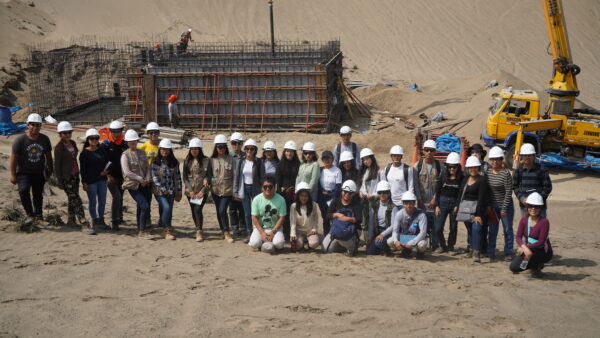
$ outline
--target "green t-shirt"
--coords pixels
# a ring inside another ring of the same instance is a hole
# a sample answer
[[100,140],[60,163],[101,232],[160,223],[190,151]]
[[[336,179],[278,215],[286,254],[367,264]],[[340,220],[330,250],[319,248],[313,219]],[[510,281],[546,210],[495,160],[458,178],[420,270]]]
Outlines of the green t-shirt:
[[256,195],[252,201],[251,212],[252,216],[257,216],[261,222],[263,229],[270,229],[274,227],[281,216],[286,216],[287,213],[285,199],[280,195],[276,193],[271,199],[266,199],[263,194]]

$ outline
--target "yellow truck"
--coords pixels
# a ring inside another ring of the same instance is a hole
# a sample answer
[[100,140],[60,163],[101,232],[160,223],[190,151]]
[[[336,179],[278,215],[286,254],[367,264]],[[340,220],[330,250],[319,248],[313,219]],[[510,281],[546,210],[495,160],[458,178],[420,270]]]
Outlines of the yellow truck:
[[556,152],[574,162],[584,162],[586,156],[600,156],[600,111],[592,109],[574,109],[575,98],[579,95],[576,78],[581,69],[572,61],[562,6],[560,0],[542,0],[553,58],[553,76],[547,89],[549,100],[545,110],[540,110],[540,98],[534,90],[515,90],[509,87],[494,95],[496,102],[490,108],[485,130],[480,137],[488,147],[499,146],[506,149],[506,161],[512,165],[513,159],[517,157],[520,146],[523,142],[532,143],[539,154],[546,152]]

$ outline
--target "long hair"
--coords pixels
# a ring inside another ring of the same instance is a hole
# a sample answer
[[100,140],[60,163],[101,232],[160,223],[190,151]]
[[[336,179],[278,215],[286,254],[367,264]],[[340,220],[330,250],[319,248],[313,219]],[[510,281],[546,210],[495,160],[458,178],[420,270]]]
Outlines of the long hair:
[[[458,179],[462,181],[463,175],[463,169],[460,164],[457,166],[456,173],[456,179]],[[447,167],[444,168],[444,169],[446,173],[446,178],[450,178],[450,173]]]
[[[189,150],[184,161],[183,174],[184,176],[189,175],[189,170],[188,168],[193,161],[195,159]],[[202,148],[199,148],[199,154],[197,159],[200,165],[202,165],[203,158],[207,158],[206,157],[203,152]]]
[[[312,157],[312,162],[318,162],[318,158],[319,158],[317,153],[316,151],[312,151],[311,153]],[[303,155],[302,158],[302,163],[306,163],[306,160]]]
[[280,174],[281,175],[283,175],[296,176],[298,173],[300,162],[298,155],[296,151],[293,151],[293,156],[291,160],[288,160],[284,153],[282,157],[282,158],[279,162],[278,166]]
[[[213,149],[213,151],[211,157],[212,158],[217,158],[218,156],[217,146],[215,145]],[[227,144],[225,144],[226,146],[226,155],[230,154],[229,153],[229,150],[227,146]]]
[[340,170],[342,171],[342,181],[344,182],[347,180],[353,180],[358,185],[360,181],[360,174],[358,170],[357,170],[353,165],[349,171],[348,171],[342,166],[340,166]]
[[[272,150],[274,151],[274,156],[273,161],[277,162],[277,164],[280,160],[278,156],[278,154],[276,150]],[[266,160],[265,151],[263,150],[262,156],[261,158],[263,161]],[[285,157],[284,155],[283,157]]]
[[376,179],[379,172],[379,167],[376,158],[372,155],[367,156],[370,157],[372,161],[371,167],[370,168],[366,166],[361,161],[360,176],[362,178],[367,170],[368,168],[369,170],[369,175],[366,180],[366,181],[370,181],[371,180]]
[[155,163],[159,166],[163,165],[162,164],[164,160],[169,168],[174,168],[179,166],[179,162],[178,161],[175,157],[173,152],[170,148],[169,154],[166,159],[167,160],[163,159],[163,157],[160,153],[160,149],[162,149],[163,148],[159,148],[159,154],[153,162],[157,162]]
[[307,207],[307,216],[310,216],[313,210],[313,203],[312,199],[310,195],[310,191],[306,190],[301,190],[297,192],[296,191],[295,198],[296,210],[298,214],[301,214],[301,203],[299,198],[299,194],[304,191],[306,191],[308,195],[308,199],[306,207]]

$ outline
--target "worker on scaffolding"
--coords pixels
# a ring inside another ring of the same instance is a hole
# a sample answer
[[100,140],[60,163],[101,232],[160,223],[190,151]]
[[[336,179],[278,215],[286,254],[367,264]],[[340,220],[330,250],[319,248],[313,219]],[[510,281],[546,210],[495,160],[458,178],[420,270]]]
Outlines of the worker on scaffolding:
[[169,121],[172,129],[173,128],[177,128],[178,126],[178,122],[179,118],[178,109],[176,101],[178,96],[173,94],[169,96],[168,101],[168,109]]
[[178,55],[185,53],[186,53],[187,48],[189,41],[193,41],[192,37],[191,36],[192,30],[190,27],[188,30],[183,32],[180,37],[180,41],[178,45]]

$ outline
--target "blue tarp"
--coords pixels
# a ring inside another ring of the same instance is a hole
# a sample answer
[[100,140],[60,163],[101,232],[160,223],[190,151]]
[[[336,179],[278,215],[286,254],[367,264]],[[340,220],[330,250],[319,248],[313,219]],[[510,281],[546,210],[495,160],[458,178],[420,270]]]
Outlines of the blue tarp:
[[19,110],[24,109],[20,106],[12,106],[14,107],[9,107],[9,109],[11,112],[12,113],[13,113]]
[[460,154],[461,150],[461,143],[460,138],[448,133],[441,135],[436,139],[436,150],[439,152],[455,152]]
[[27,128],[25,124],[4,123],[0,123],[0,135],[4,135],[4,136],[16,134],[22,132]]
[[575,162],[571,161],[557,153],[545,153],[540,156],[539,161],[543,166],[554,168],[559,168],[573,170],[591,170],[595,171],[600,172],[600,158],[598,158],[588,154],[586,155],[583,163]]

